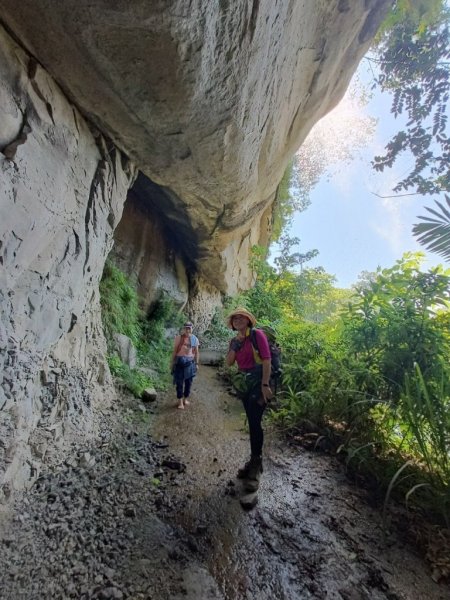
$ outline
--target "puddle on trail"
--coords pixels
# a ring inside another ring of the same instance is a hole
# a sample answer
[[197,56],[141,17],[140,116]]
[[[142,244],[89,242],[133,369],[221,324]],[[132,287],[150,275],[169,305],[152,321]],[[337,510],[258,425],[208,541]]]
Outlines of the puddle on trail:
[[203,367],[195,381],[191,405],[185,410],[177,410],[174,395],[168,394],[158,409],[152,429],[152,436],[168,444],[167,453],[186,464],[185,472],[176,476],[169,493],[170,507],[160,509],[160,518],[191,537],[192,563],[178,566],[184,584],[181,592],[169,598],[202,599],[282,599],[286,600],[320,598],[351,600],[414,599],[443,600],[450,597],[448,587],[433,583],[428,568],[413,550],[394,537],[384,540],[379,512],[371,509],[364,500],[365,492],[352,487],[346,480],[339,465],[331,458],[288,447],[273,434],[266,434],[264,473],[260,486],[258,507],[247,513],[239,505],[239,486],[234,474],[248,457],[248,441],[242,409],[238,400],[228,395],[217,377],[215,369]]

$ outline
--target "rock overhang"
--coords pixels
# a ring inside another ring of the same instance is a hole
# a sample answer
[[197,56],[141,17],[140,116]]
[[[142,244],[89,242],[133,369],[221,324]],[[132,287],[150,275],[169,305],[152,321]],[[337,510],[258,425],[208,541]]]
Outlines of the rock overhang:
[[200,273],[221,291],[232,293],[249,285],[252,277],[247,265],[251,245],[267,242],[270,229],[270,207],[286,164],[316,121],[339,101],[357,64],[367,48],[390,2],[386,0],[359,0],[351,4],[344,0],[322,0],[299,2],[240,0],[233,2],[211,2],[206,0],[158,2],[115,0],[72,0],[65,3],[0,0],[3,21],[10,31],[54,77],[89,120],[112,139],[155,184],[166,190],[169,201],[161,205],[175,232],[182,222],[196,248],[191,254]]

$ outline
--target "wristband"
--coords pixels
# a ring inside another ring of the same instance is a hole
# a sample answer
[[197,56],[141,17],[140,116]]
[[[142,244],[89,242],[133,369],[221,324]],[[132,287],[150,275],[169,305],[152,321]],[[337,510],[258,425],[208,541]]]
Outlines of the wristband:
[[270,387],[270,385],[268,384],[264,384],[263,382],[262,386],[265,387]]

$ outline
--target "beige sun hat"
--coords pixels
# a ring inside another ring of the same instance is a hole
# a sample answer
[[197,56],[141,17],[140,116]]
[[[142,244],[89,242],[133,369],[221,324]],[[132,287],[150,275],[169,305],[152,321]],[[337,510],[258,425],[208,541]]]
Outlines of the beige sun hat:
[[227,317],[227,324],[229,328],[233,329],[232,322],[233,317],[236,316],[242,316],[247,317],[252,327],[254,327],[256,323],[256,319],[253,314],[248,311],[248,310],[244,308],[238,307]]

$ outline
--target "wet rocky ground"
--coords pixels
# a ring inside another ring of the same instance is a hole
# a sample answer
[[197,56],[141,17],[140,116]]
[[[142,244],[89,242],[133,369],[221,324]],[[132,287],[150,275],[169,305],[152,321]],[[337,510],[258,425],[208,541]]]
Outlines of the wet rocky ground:
[[342,468],[334,459],[291,446],[268,432],[265,468],[257,507],[246,513],[239,504],[240,487],[233,476],[249,452],[244,420],[238,401],[226,393],[213,368],[203,367],[195,381],[192,403],[186,410],[178,410],[172,392],[150,406],[128,397],[118,398],[117,404],[105,418],[102,438],[96,446],[81,448],[72,459],[40,477],[34,486],[17,504],[15,514],[0,526],[0,597],[6,599],[152,599],[156,600],[277,599],[413,600],[450,598],[449,586],[433,582],[430,567],[409,542],[409,534],[393,524],[387,533],[383,531],[380,510],[370,506],[368,492],[348,483]]

